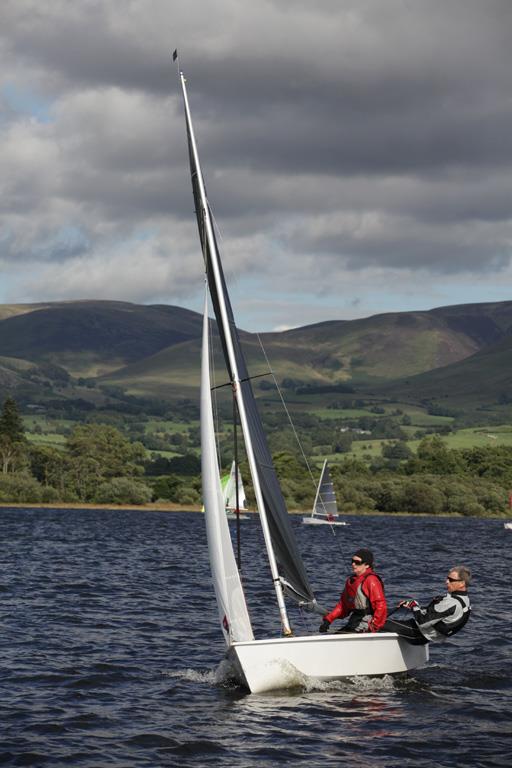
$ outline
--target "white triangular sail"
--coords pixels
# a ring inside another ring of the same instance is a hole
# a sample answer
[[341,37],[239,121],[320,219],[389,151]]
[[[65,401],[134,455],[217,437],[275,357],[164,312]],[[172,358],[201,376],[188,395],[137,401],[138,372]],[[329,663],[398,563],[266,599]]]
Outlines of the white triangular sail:
[[228,647],[234,642],[254,639],[239,573],[236,563],[228,524],[220,481],[211,397],[211,389],[209,365],[209,347],[207,305],[205,300],[203,328],[201,383],[201,445],[203,497],[208,545],[212,575],[223,634]]
[[324,460],[321,475],[318,485],[311,515],[302,518],[303,524],[314,525],[345,526],[350,524],[339,519],[337,506],[336,495],[331,477],[327,460]]
[[238,509],[241,511],[247,511],[245,491],[239,467],[237,472],[236,464],[233,460],[229,475],[225,475],[221,480],[221,482],[225,504],[225,509],[231,511],[236,510],[237,506],[236,475],[238,478]]
[[312,513],[313,517],[323,517],[329,520],[337,519],[338,515],[336,496],[333,483],[331,479],[327,460],[325,460],[323,466]]

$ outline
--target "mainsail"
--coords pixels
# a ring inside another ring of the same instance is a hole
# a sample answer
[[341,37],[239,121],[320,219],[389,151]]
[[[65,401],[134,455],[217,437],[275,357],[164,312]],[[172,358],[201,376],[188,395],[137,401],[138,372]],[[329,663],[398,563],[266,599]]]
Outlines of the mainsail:
[[325,517],[331,519],[337,516],[337,505],[336,496],[331,478],[327,460],[325,460],[323,466],[313,510],[313,515]]
[[[208,285],[223,349],[228,375],[234,389],[239,407],[246,446],[250,445],[249,461],[258,502],[258,488],[261,493],[258,509],[262,518],[263,529],[267,524],[274,551],[268,554],[272,565],[273,554],[277,563],[282,588],[300,602],[306,604],[315,604],[315,599],[295,539],[261,422],[240,342],[226,285],[213,226],[211,213],[203,181],[190,114],[184,76],[180,73],[185,106],[191,175],[196,214]],[[280,604],[282,617],[284,609]]]

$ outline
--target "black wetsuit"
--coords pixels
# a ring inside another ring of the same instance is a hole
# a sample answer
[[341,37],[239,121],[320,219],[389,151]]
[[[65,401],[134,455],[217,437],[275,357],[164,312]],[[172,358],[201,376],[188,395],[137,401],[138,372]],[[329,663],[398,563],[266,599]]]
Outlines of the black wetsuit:
[[422,644],[434,640],[443,640],[459,631],[465,624],[469,618],[471,610],[469,596],[466,591],[455,591],[442,596],[435,597],[426,608],[416,607],[413,611],[413,619],[403,620],[387,619],[382,631],[395,632],[416,644]]

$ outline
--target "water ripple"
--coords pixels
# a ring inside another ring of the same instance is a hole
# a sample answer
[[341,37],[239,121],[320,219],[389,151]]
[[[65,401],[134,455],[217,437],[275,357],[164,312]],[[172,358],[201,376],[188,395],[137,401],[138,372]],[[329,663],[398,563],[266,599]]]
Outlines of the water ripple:
[[[88,768],[178,766],[261,768],[289,765],[299,768],[329,768],[343,764],[379,768],[440,768],[467,765],[478,768],[504,768],[508,758],[512,697],[509,626],[512,615],[512,601],[506,580],[494,580],[486,555],[500,560],[500,573],[510,571],[512,535],[505,539],[501,521],[461,519],[364,517],[335,537],[310,532],[296,519],[292,520],[320,601],[333,606],[345,578],[350,554],[362,544],[374,549],[390,600],[407,593],[424,601],[443,588],[446,569],[459,559],[467,560],[476,574],[472,594],[475,611],[464,632],[444,644],[431,646],[431,664],[411,675],[357,678],[325,683],[298,677],[296,689],[253,696],[233,682],[228,665],[222,662],[224,650],[210,581],[203,518],[199,514],[147,513],[117,510],[4,510],[0,511],[0,531],[4,544],[0,566],[2,672],[0,765]],[[256,577],[244,565],[244,579],[256,634],[279,633],[279,622],[256,519],[243,526],[242,561],[256,567]],[[292,614],[294,625],[315,629],[318,621]],[[454,725],[463,729],[463,737],[454,738]]]

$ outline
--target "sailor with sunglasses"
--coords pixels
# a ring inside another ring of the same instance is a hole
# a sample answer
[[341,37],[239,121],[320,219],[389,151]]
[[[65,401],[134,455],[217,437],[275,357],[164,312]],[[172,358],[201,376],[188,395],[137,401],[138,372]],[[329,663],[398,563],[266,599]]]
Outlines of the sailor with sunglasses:
[[435,597],[425,608],[421,608],[416,600],[403,600],[399,602],[397,607],[412,610],[413,619],[404,621],[388,619],[384,627],[384,631],[394,631],[402,636],[407,637],[414,643],[424,643],[434,640],[443,640],[459,631],[469,619],[471,610],[470,601],[467,589],[471,581],[471,572],[465,565],[458,565],[451,568],[446,578],[447,590],[446,595]]
[[325,615],[318,631],[324,633],[328,631],[331,624],[335,619],[349,617],[348,623],[337,632],[377,632],[383,627],[387,614],[387,609],[382,580],[373,570],[373,553],[364,547],[356,551],[352,557],[351,562],[352,574],[347,580],[340,600],[331,612]]

